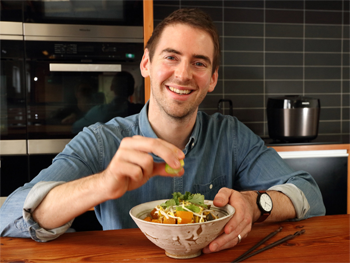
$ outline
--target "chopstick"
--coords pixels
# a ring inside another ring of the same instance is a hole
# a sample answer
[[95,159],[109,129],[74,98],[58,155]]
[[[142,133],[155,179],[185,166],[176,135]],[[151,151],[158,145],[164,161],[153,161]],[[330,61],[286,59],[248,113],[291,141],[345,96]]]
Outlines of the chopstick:
[[275,231],[271,233],[255,245],[247,251],[240,256],[236,258],[233,262],[239,262],[239,260],[240,260],[245,256],[250,253],[261,245],[274,236],[282,230],[282,227],[281,227]]
[[282,228],[280,227],[279,229],[274,232],[273,232],[266,237],[250,249],[246,252],[234,260],[233,259],[232,263],[236,262],[240,262],[253,256],[264,251],[283,243],[300,235],[305,233],[305,230],[298,231],[293,234],[287,236],[273,243],[266,246],[265,247],[250,254],[248,254],[261,245],[269,239],[275,235],[279,232],[280,232]]

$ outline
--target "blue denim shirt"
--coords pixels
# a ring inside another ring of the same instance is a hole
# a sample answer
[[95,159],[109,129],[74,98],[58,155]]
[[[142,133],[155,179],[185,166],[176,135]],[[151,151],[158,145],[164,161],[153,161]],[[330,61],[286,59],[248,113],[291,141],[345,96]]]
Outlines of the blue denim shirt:
[[[204,194],[206,199],[213,200],[220,188],[226,187],[238,190],[273,189],[282,191],[291,199],[297,211],[297,219],[315,216],[324,215],[325,211],[320,191],[314,179],[306,172],[293,170],[287,166],[274,149],[266,147],[261,139],[234,117],[220,114],[208,115],[202,112],[198,112],[196,123],[189,140],[184,150],[185,156],[185,174],[181,177],[172,178],[159,176],[153,177],[144,185],[137,189],[126,193],[121,198],[107,201],[95,207],[96,215],[104,230],[137,227],[129,215],[129,210],[135,205],[154,200],[171,198],[173,192],[183,192],[187,191]],[[141,135],[146,137],[157,138],[147,118],[147,103],[140,113],[126,118],[115,118],[105,124],[98,123],[86,128],[69,142],[63,151],[57,155],[51,166],[43,170],[30,182],[21,187],[9,196],[0,210],[0,232],[2,236],[30,237],[38,241],[47,241],[37,236],[39,232],[44,230],[31,218],[30,213],[34,208],[23,206],[29,192],[37,183],[42,181],[67,182],[97,173],[102,171],[107,167],[118,148],[122,139],[136,135]],[[42,200],[48,191],[34,191],[30,193],[30,199]],[[155,162],[164,162],[158,157],[153,155]],[[59,230],[51,230],[53,235]],[[71,225],[69,223],[64,231]]]

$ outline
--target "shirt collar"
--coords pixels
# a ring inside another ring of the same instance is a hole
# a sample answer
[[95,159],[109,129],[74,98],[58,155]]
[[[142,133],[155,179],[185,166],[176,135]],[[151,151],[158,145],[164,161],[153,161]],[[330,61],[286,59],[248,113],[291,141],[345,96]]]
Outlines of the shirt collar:
[[[143,136],[153,138],[158,138],[151,126],[148,119],[148,112],[149,100],[145,105],[141,111],[139,115],[139,125],[142,137]],[[184,150],[183,151],[185,154],[191,149],[195,146],[198,136],[199,136],[200,128],[202,120],[202,115],[199,113],[197,113],[197,116],[193,131],[192,132],[188,142],[187,143]]]
[[147,102],[143,108],[142,109],[139,115],[139,126],[141,133],[142,136],[147,137],[154,138],[158,138],[156,134],[154,132],[149,122],[148,117],[148,111],[149,101],[147,101]]

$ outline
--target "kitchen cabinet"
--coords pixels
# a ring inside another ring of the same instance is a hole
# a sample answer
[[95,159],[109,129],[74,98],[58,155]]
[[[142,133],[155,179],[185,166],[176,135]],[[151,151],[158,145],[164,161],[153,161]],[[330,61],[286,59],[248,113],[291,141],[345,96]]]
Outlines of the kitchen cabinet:
[[350,144],[340,144],[338,145],[313,145],[291,146],[277,146],[273,147],[290,166],[294,169],[307,171],[312,175],[318,184],[322,193],[327,212],[327,214],[340,214],[345,213],[350,214],[350,201],[349,158]]
[[[143,14],[144,20],[144,46],[146,46],[147,42],[152,35],[154,26],[153,11],[153,1],[148,0],[144,0],[143,3],[143,8],[144,16]],[[144,83],[145,87],[145,91],[144,95],[145,103],[149,100],[150,96],[150,81],[149,77],[146,77]]]

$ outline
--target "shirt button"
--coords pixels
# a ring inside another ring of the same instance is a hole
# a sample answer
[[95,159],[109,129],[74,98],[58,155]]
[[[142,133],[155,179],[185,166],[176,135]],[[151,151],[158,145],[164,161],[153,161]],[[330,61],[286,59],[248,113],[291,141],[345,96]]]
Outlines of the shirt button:
[[209,187],[211,190],[213,187],[213,185],[211,183]]

